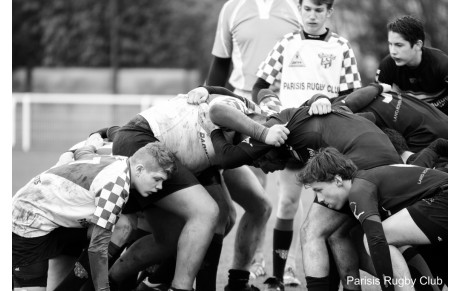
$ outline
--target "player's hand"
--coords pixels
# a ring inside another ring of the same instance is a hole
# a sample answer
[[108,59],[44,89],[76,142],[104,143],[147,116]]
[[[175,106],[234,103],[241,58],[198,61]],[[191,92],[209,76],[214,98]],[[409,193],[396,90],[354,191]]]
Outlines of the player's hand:
[[102,147],[104,142],[100,134],[98,133],[94,133],[86,140],[85,145],[91,145],[95,147],[96,149]]
[[203,87],[198,87],[188,92],[187,97],[187,102],[190,104],[200,104],[206,102],[209,96],[209,92]]
[[317,100],[310,106],[309,114],[312,115],[320,115],[327,114],[331,112],[331,103],[329,99],[327,98],[321,98]]
[[219,128],[219,126],[215,125],[211,120],[209,116],[209,110],[207,110],[207,108],[200,107],[198,119],[198,121],[201,127],[204,129],[208,136],[210,136],[211,132],[214,130]]
[[60,155],[58,162],[52,167],[56,167],[61,165],[68,164],[70,162],[74,161],[74,154],[71,152],[66,152]]
[[285,126],[280,124],[276,124],[269,128],[268,133],[265,140],[265,143],[271,145],[278,147],[285,143],[285,141],[287,138],[290,132]]

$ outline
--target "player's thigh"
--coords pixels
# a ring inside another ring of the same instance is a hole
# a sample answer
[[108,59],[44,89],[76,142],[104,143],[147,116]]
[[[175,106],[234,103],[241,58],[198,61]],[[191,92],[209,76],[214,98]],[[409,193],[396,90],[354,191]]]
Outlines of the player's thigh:
[[140,229],[147,231],[152,233],[155,238],[157,242],[165,244],[167,243],[171,244],[175,244],[178,240],[185,223],[185,219],[167,210],[157,206],[151,206],[140,213],[138,217],[138,224]]
[[386,238],[388,243],[392,245],[400,246],[408,244],[428,244],[431,242],[428,238],[415,222],[407,210],[408,209],[403,209],[386,219],[382,223]]
[[156,202],[157,206],[187,220],[198,216],[202,216],[213,218],[217,218],[218,211],[218,207],[216,203],[203,186],[198,184],[174,192]]
[[314,202],[311,207],[305,220],[302,226],[302,233],[308,237],[306,238],[327,238],[339,228],[343,223],[349,219],[349,215],[335,210],[330,209],[324,205]]
[[115,243],[116,245],[121,246],[129,241],[134,232],[137,228],[137,215],[135,214],[121,214],[116,224],[111,237],[111,242]]
[[248,212],[255,212],[260,211],[262,207],[270,207],[270,203],[264,192],[264,190],[254,173],[246,165],[235,169],[225,170],[223,173],[225,184],[230,193],[231,198]]

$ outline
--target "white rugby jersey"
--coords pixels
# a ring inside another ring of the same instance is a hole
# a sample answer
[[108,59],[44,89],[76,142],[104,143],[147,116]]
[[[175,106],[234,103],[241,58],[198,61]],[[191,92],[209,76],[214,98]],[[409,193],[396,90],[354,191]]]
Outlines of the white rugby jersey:
[[231,0],[226,2],[220,12],[216,34],[212,54],[217,57],[224,58],[232,58],[233,70],[229,79],[229,83],[236,89],[243,91],[250,92],[257,78],[256,74],[258,66],[264,59],[275,44],[278,41],[286,34],[301,29],[301,17],[295,0]]
[[130,184],[129,166],[126,157],[114,156],[93,156],[50,169],[38,175],[31,180],[13,196],[12,231],[22,237],[37,237],[45,235],[59,226],[73,228],[87,227],[89,222],[112,231],[122,209],[128,199]]
[[199,114],[203,111],[208,111],[211,104],[222,102],[235,108],[246,114],[254,112],[253,110],[248,108],[243,102],[233,97],[221,96],[214,99],[210,104],[204,103],[197,105],[188,104],[185,96],[180,95],[164,103],[154,106],[140,113],[148,122],[151,129],[155,137],[166,145],[170,149],[186,168],[195,174],[197,174],[209,167],[217,164],[215,153],[211,139],[206,133],[200,124]]
[[329,32],[324,41],[318,40],[306,39],[302,31],[285,35],[283,39],[276,44],[267,57],[260,65],[256,75],[272,85],[277,80],[281,80],[280,91],[280,100],[284,108],[293,107],[298,107],[317,93],[321,93],[332,98],[338,96],[339,92],[351,89],[356,89],[361,87],[361,78],[359,73],[355,56],[353,51],[348,41],[335,33]]

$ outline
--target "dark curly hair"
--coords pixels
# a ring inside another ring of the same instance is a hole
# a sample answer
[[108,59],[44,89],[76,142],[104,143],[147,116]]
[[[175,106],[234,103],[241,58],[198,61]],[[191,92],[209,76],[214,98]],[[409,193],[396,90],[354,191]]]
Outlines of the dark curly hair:
[[357,167],[352,160],[346,157],[335,148],[331,147],[321,148],[316,155],[309,159],[309,160],[297,176],[298,181],[303,184],[306,185],[316,182],[328,182],[333,181],[335,176],[338,175],[345,180],[351,180],[354,176],[357,170]]
[[421,40],[424,44],[425,40],[425,34],[423,25],[421,21],[411,16],[405,16],[398,18],[391,22],[387,23],[387,28],[388,32],[392,31],[401,35],[404,39],[410,43],[412,48],[416,44],[418,40]]

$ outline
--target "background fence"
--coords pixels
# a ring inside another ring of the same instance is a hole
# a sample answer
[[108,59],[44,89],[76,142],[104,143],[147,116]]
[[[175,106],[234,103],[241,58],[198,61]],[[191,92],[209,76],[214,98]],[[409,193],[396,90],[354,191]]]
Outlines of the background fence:
[[139,112],[153,105],[163,103],[176,95],[122,95],[100,94],[45,94],[29,93],[27,94],[13,94],[12,110],[13,114],[12,130],[13,134],[12,141],[13,150],[28,151],[32,150],[43,151],[55,151],[59,152],[86,138],[90,133],[104,127],[115,125],[123,125]]

